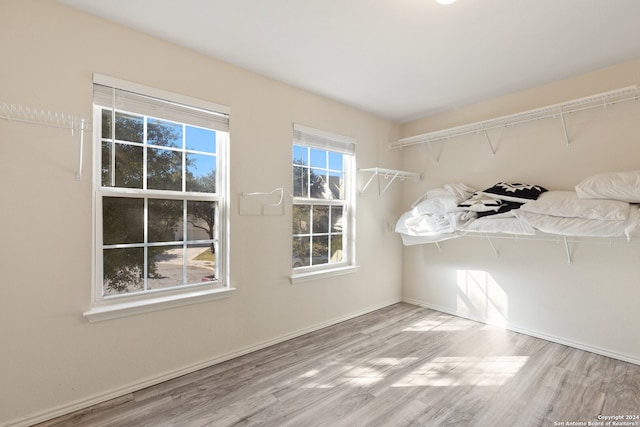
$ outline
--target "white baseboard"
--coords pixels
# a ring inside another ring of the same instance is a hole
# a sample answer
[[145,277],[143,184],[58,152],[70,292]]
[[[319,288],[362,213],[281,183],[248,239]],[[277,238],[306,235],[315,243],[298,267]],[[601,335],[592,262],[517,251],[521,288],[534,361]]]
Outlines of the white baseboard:
[[556,343],[619,360],[635,364],[640,366],[640,358],[620,353],[574,341],[545,333],[524,328],[509,323],[498,325],[479,318],[475,318],[465,313],[461,313],[444,307],[417,300],[407,298],[403,298],[402,302],[434,310],[455,316],[494,326]]
[[26,427],[58,417],[105,402],[184,375],[227,361],[312,332],[352,319],[403,301],[399,298],[393,300],[310,326],[306,328],[246,347],[230,353],[194,364],[118,388],[67,404],[43,411],[21,419],[0,423],[0,427]]

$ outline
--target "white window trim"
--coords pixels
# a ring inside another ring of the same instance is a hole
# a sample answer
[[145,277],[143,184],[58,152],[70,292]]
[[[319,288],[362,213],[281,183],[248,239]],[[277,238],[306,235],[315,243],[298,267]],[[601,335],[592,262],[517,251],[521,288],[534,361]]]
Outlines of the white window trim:
[[[345,234],[347,249],[347,259],[340,263],[318,265],[293,268],[289,283],[296,284],[354,273],[360,268],[356,263],[356,229],[355,225],[356,213],[356,180],[355,139],[302,125],[293,123],[293,144],[343,153],[347,155],[345,167],[348,172],[345,177],[345,185],[348,190],[346,202],[347,208],[347,230]],[[312,199],[296,197],[292,197],[292,205],[297,201],[306,204],[325,204],[324,201],[331,205],[331,200]]]
[[[94,137],[93,173],[92,230],[93,228],[92,245],[93,249],[92,266],[91,308],[82,314],[91,322],[113,319],[225,298],[229,297],[236,289],[230,287],[229,268],[229,243],[230,239],[229,224],[229,178],[228,174],[229,152],[228,133],[221,133],[226,137],[217,145],[219,184],[220,193],[215,199],[218,203],[220,217],[219,228],[218,251],[224,255],[223,261],[219,267],[220,281],[212,285],[180,288],[149,294],[137,294],[129,296],[120,296],[109,299],[102,298],[102,279],[97,259],[102,253],[101,239],[97,235],[98,227],[96,210],[98,206],[98,199],[112,190],[101,191],[101,180],[97,171],[101,170],[99,150],[95,149],[100,140],[98,123],[101,123],[101,117],[98,113],[99,108],[94,108]],[[144,95],[225,114],[230,114],[230,108],[225,106],[198,99],[97,74],[94,74],[94,83],[110,86]],[[114,191],[126,193],[127,188]]]
[[136,301],[127,301],[95,306],[82,314],[91,322],[95,322],[114,319],[182,306],[225,298],[229,297],[235,290],[235,288],[224,287],[224,288],[201,290],[173,295],[163,295]]
[[93,83],[105,86],[113,87],[130,92],[151,97],[181,104],[188,106],[199,108],[214,112],[230,115],[230,107],[223,105],[164,90],[146,86],[112,77],[94,73],[93,76]]
[[333,268],[327,268],[320,270],[304,272],[294,272],[290,278],[290,283],[294,285],[322,279],[355,273],[359,270],[359,265],[345,265]]

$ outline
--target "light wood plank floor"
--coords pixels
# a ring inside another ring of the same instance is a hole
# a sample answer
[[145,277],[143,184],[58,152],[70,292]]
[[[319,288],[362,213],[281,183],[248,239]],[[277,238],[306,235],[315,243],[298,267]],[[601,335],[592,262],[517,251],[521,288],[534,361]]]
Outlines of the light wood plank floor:
[[640,366],[611,359],[557,344],[406,304],[397,304],[386,308],[123,397],[40,425],[49,427],[60,426],[303,426],[359,427],[364,426],[498,426],[557,426],[564,422],[596,422],[598,415],[640,415]]

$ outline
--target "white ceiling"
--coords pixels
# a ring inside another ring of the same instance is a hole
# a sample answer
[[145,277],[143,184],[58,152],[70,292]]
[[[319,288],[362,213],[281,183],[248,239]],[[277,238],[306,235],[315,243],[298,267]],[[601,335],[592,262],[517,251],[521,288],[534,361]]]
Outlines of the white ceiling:
[[432,0],[57,0],[66,4],[298,87],[320,94],[398,122],[402,122],[547,83],[640,57],[640,0],[459,0],[451,6],[441,6]]

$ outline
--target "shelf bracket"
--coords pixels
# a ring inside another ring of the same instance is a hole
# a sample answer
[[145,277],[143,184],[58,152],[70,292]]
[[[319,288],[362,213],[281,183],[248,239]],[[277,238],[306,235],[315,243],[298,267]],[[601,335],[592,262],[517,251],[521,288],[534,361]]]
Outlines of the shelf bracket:
[[491,238],[487,235],[485,235],[493,251],[495,256],[498,257],[499,257],[499,253],[494,244]]
[[440,242],[434,242],[434,243],[436,246],[438,250],[438,252],[442,252],[442,249],[439,243]]
[[493,145],[487,130],[483,128],[483,132],[490,148],[493,156],[495,156],[496,152],[496,150]]
[[431,141],[427,141],[427,145],[432,156],[435,158],[437,164],[438,163],[439,163],[443,149],[444,145],[443,143],[442,147],[438,153],[435,153],[433,149],[432,143]]
[[568,236],[563,236],[563,238],[564,242],[568,265],[571,265],[573,262],[571,255],[569,244],[567,237]]
[[[380,193],[380,195],[384,194],[389,187],[394,181],[395,179],[399,177],[399,172],[396,172],[391,178],[389,181]],[[389,179],[389,177],[388,175],[384,175],[385,179]],[[400,177],[400,180],[402,181],[405,179],[402,177]]]
[[[406,172],[398,170],[387,169],[379,168],[368,168],[366,169],[360,169],[357,171],[366,172],[370,172],[371,175],[363,187],[360,191],[360,194],[364,193],[375,177],[378,176],[378,177],[382,176],[389,181],[383,189],[378,191],[381,196],[391,185],[396,179],[403,181],[408,178],[422,179],[422,176],[415,173]],[[380,189],[380,180],[378,180],[379,187]]]
[[376,174],[374,172],[371,176],[360,191],[361,194],[365,192],[365,191],[373,180],[375,178]]
[[566,145],[568,148],[570,145],[570,141],[567,128],[565,119],[564,114],[562,111],[560,114],[561,124],[562,122],[563,131],[565,139]]

